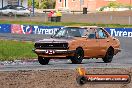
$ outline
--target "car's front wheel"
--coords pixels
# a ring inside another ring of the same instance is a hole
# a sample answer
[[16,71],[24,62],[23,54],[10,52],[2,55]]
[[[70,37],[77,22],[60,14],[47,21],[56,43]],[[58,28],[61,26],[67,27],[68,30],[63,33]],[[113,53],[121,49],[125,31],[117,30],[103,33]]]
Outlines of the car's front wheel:
[[105,63],[110,63],[112,60],[114,55],[114,51],[113,48],[109,48],[106,53],[106,54],[104,58],[102,58]]
[[11,12],[9,13],[8,14],[9,17],[13,16],[13,13]]
[[46,58],[44,58],[40,56],[38,56],[38,60],[41,65],[47,65],[48,64],[50,59],[45,57]]
[[84,56],[84,52],[82,48],[77,48],[75,52],[74,56],[70,57],[71,60],[73,64],[81,64],[82,61]]

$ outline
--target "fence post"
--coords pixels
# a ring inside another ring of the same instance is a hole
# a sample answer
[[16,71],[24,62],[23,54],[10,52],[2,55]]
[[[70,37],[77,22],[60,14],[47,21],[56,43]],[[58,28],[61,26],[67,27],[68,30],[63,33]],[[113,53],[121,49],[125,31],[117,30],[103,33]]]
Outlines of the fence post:
[[16,16],[16,12],[15,15],[15,20],[17,17]]
[[111,14],[110,16],[110,20],[112,21],[113,20],[113,16]]
[[130,25],[131,23],[131,16],[130,15],[128,20]]
[[31,20],[32,14],[30,10],[30,14],[29,19],[31,23]]
[[45,13],[44,18],[46,23],[46,19],[47,17],[46,18],[47,13],[46,15],[46,10],[45,8]]
[[[94,16],[97,21],[97,16],[95,11]],[[96,22],[94,23],[97,23],[94,19],[92,20]]]
[[0,17],[2,17],[2,12],[0,12]]

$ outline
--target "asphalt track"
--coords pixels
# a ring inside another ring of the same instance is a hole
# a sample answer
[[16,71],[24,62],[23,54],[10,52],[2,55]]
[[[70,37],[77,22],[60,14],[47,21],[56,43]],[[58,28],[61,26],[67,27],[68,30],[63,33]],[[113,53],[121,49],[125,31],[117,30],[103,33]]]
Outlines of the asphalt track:
[[[19,60],[13,61],[1,61],[0,64],[0,71],[10,71],[27,70],[40,70],[57,69],[75,69],[80,66],[82,66],[86,68],[127,68],[132,67],[132,38],[122,37],[118,37],[118,39],[119,39],[121,43],[121,47],[122,51],[115,56],[114,57],[112,62],[110,63],[103,63],[102,59],[95,59],[83,60],[83,63],[81,64],[71,64],[70,60],[51,60],[49,63],[49,65],[44,65],[44,66],[39,64],[37,60],[38,59],[32,60],[27,60],[23,61]],[[49,37],[50,36],[38,35],[21,35],[13,34],[15,35],[9,34],[0,34],[0,38],[2,39],[6,39],[24,41],[34,41],[45,38]]]

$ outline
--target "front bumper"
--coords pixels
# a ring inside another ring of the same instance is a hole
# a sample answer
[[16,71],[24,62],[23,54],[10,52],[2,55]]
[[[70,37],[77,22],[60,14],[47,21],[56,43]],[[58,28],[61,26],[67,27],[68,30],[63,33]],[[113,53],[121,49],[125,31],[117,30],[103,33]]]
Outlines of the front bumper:
[[75,50],[56,50],[48,49],[50,50],[46,49],[48,50],[37,49],[33,49],[33,52],[40,56],[47,57],[62,57],[73,56],[75,52]]

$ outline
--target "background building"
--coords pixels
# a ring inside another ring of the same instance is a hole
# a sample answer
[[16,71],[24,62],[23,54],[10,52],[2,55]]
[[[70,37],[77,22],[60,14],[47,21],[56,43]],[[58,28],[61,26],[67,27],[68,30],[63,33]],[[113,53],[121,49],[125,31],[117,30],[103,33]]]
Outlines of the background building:
[[105,6],[109,4],[111,2],[116,2],[126,4],[130,4],[128,5],[132,4],[132,1],[130,0],[56,0],[56,7],[54,8],[58,9],[62,9],[73,10],[81,10],[85,7],[88,8],[88,11],[94,11],[99,8],[103,6]]

